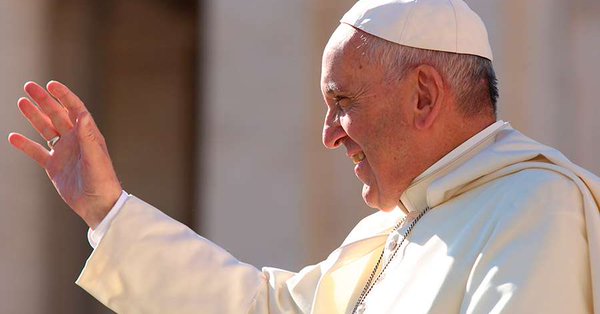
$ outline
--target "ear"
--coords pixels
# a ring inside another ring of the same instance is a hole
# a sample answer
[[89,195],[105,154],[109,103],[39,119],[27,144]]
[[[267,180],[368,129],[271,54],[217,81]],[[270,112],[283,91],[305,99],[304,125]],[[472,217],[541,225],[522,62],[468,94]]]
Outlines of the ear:
[[414,122],[416,129],[427,129],[431,127],[438,116],[442,107],[443,101],[445,95],[444,84],[441,74],[433,67],[429,65],[420,65],[415,69],[416,77],[416,82],[417,104],[415,108]]

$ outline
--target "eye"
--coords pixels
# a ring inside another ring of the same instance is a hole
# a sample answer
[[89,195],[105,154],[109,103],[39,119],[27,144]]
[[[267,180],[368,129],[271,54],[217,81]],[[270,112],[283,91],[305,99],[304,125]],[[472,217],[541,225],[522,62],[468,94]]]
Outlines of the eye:
[[347,111],[351,108],[352,104],[349,98],[345,97],[336,97],[335,100],[336,107],[342,112],[346,112]]

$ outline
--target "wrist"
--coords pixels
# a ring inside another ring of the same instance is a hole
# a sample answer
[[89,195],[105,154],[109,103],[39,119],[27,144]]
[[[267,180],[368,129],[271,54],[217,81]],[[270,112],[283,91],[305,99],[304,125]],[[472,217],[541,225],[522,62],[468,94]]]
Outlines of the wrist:
[[101,202],[100,200],[95,204],[89,204],[93,206],[89,208],[87,212],[88,214],[84,220],[90,229],[94,230],[105,218],[118,201],[123,191],[119,185],[118,190],[116,189],[110,193],[108,197],[106,197]]

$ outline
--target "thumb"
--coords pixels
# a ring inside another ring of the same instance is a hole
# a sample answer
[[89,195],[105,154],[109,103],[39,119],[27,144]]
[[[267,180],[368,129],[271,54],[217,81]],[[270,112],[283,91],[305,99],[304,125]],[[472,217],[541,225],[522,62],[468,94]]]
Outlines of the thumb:
[[104,140],[89,112],[86,111],[79,114],[76,122],[77,126],[77,135],[82,157],[92,164],[104,163],[106,156],[106,152],[104,148]]

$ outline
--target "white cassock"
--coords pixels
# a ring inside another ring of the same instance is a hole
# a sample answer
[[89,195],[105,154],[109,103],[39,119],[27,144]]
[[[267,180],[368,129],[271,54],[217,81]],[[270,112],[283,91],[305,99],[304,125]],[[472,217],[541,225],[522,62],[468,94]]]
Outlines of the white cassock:
[[585,313],[600,312],[600,216],[596,200],[600,200],[600,179],[568,161],[560,152],[531,140],[500,120],[458,147],[418,177],[401,197],[401,208],[388,213],[378,212],[362,220],[339,247],[324,262],[306,267],[297,273],[271,268],[258,269],[240,262],[224,250],[135,197],[129,196],[105,235],[90,257],[77,283],[107,306],[120,313],[350,313],[383,248],[388,246],[390,232],[407,210],[409,221],[427,207],[431,208],[418,222],[366,299],[366,313]]

